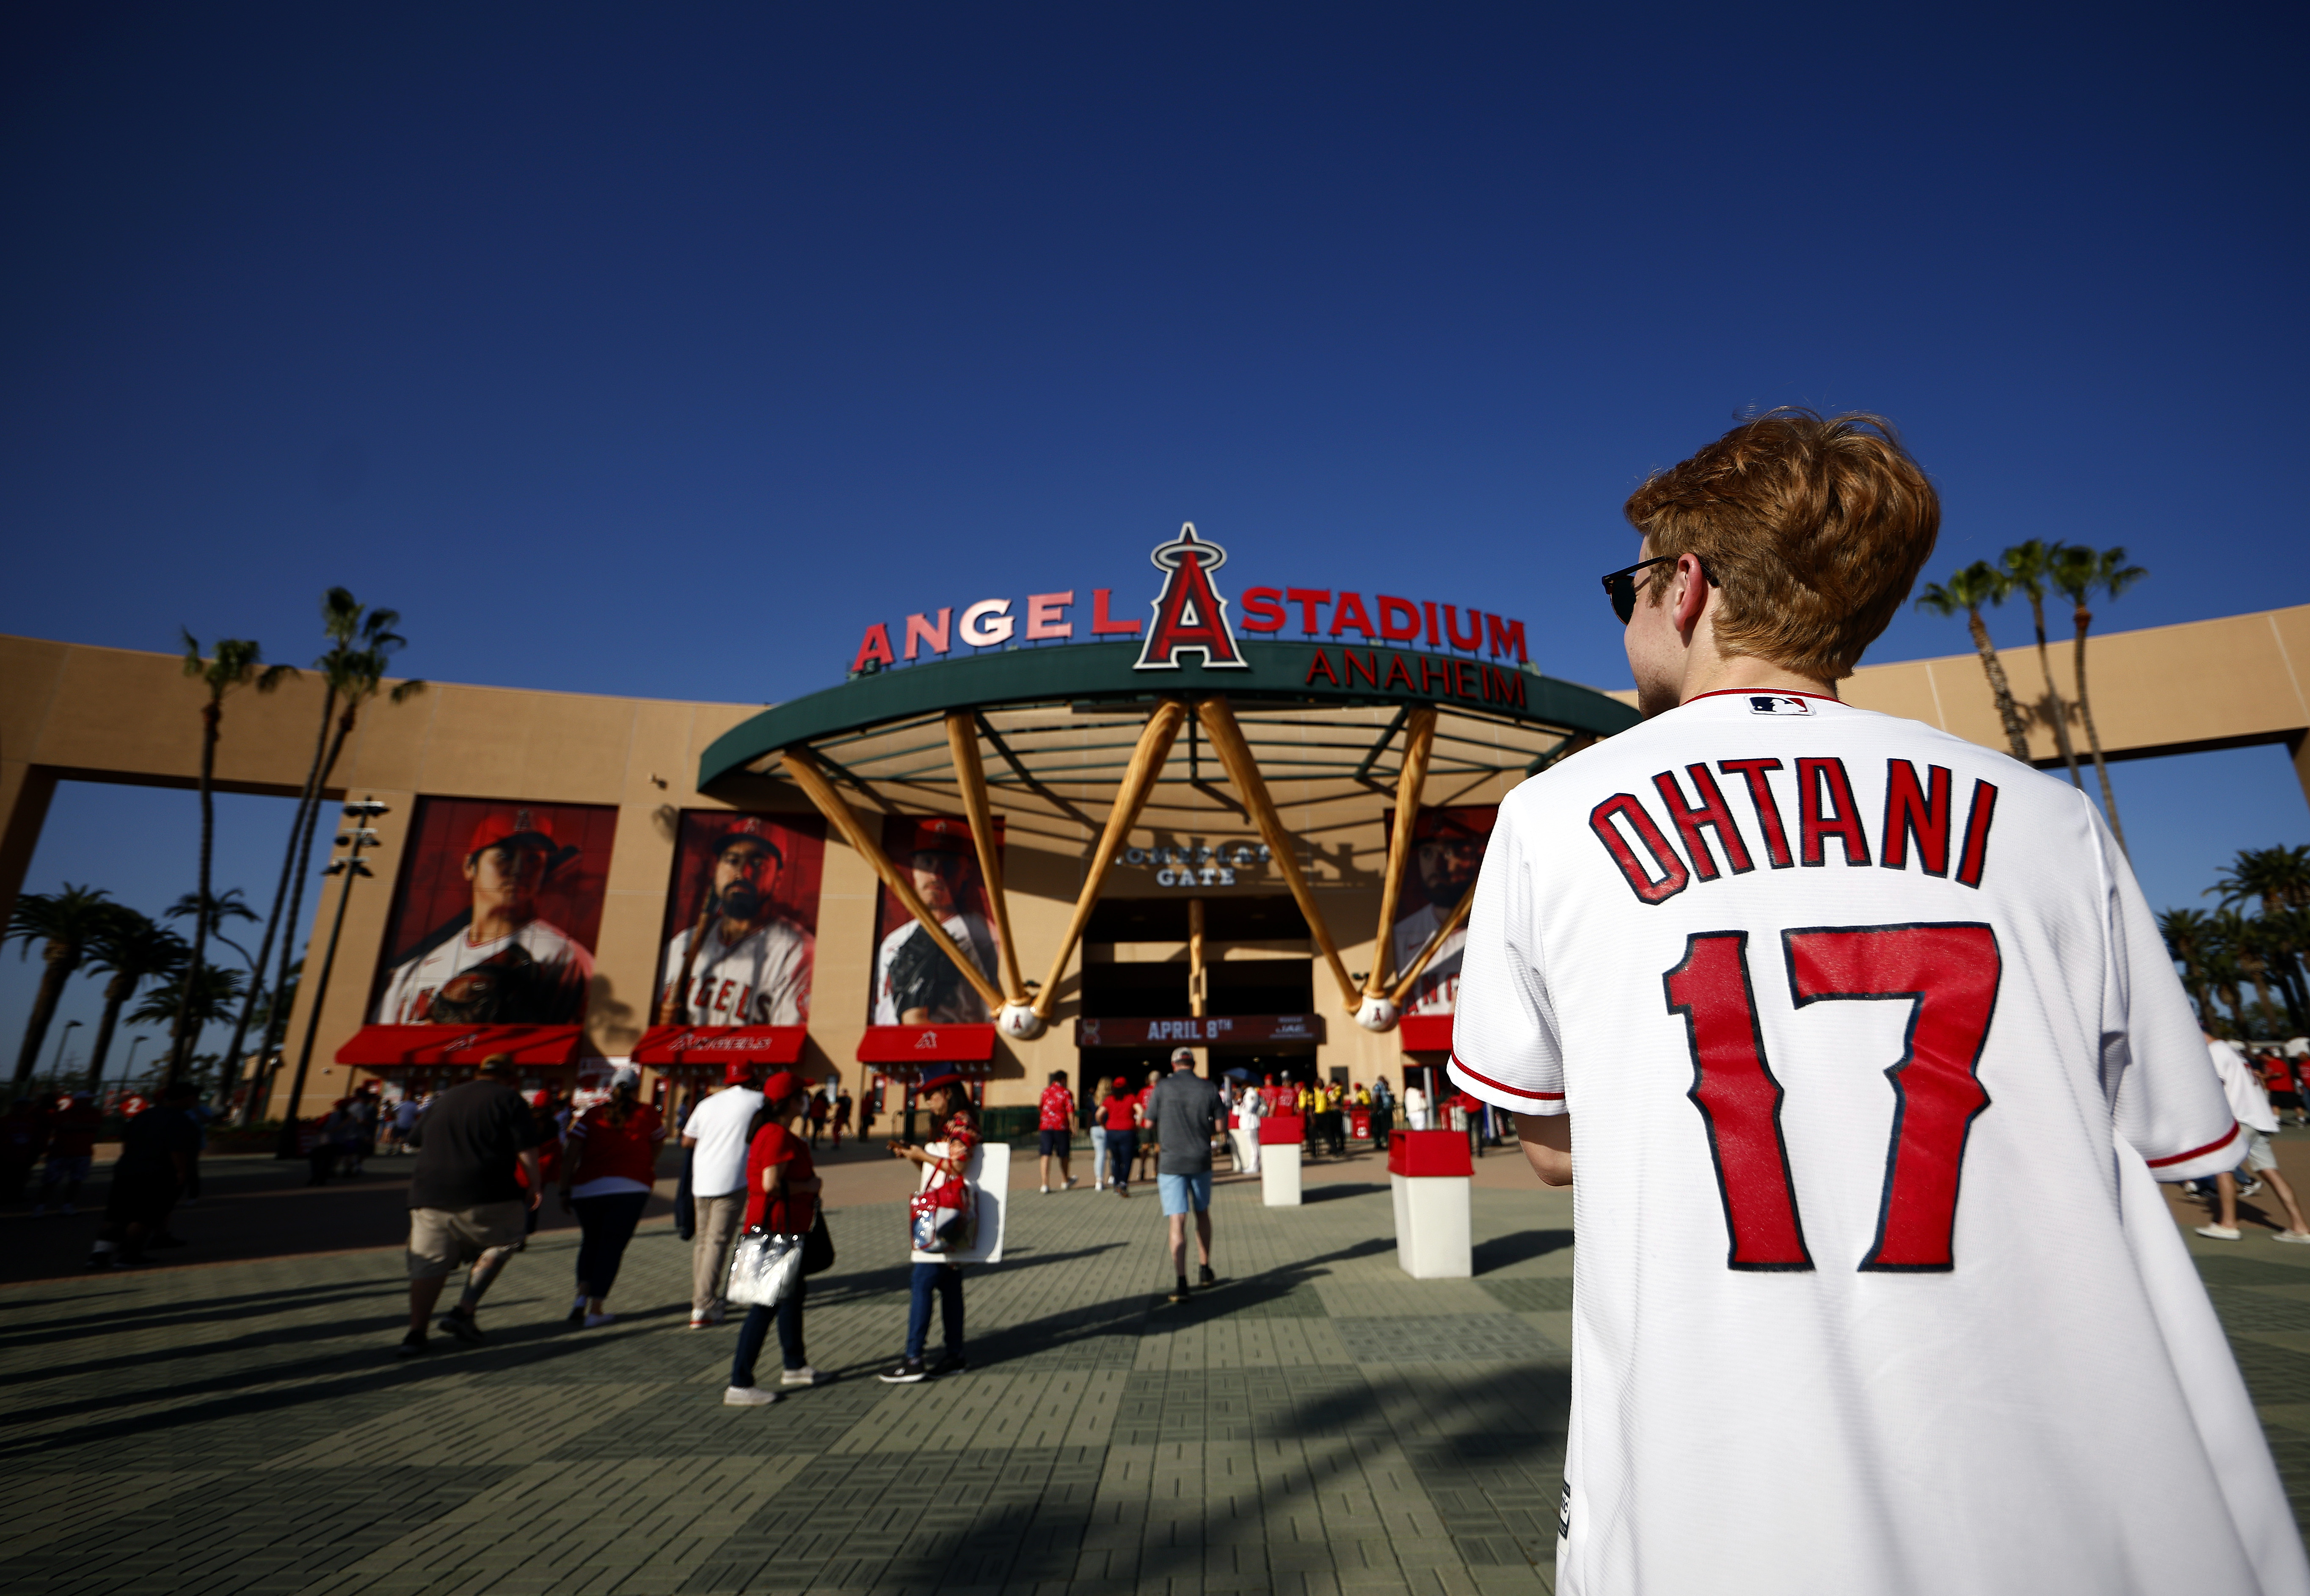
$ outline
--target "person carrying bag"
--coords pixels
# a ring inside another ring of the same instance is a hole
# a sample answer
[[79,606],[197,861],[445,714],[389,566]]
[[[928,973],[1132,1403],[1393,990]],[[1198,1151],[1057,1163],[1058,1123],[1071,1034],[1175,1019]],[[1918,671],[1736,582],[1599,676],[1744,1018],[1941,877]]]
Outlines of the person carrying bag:
[[[779,1383],[783,1388],[826,1384],[831,1378],[808,1365],[803,1344],[803,1313],[811,1251],[824,1229],[817,1201],[821,1185],[805,1138],[793,1132],[807,1106],[803,1082],[786,1071],[767,1080],[747,1155],[745,1232],[733,1257],[726,1299],[749,1305],[740,1331],[724,1405],[760,1407],[780,1401],[780,1392],[756,1384],[756,1364],[773,1321],[777,1325],[783,1365]],[[830,1236],[823,1242],[825,1263],[832,1262]]]
[[[921,1083],[917,1096],[943,1140],[918,1148],[894,1140],[890,1145],[892,1154],[924,1167],[924,1187],[910,1202],[911,1229],[916,1253],[966,1253],[976,1240],[977,1194],[968,1175],[980,1139],[976,1115],[959,1074],[948,1073]],[[953,1262],[916,1260],[912,1266],[910,1309],[905,1354],[878,1378],[889,1383],[916,1383],[934,1374],[958,1373],[966,1367],[962,1280],[960,1268]],[[926,1366],[924,1357],[934,1297],[941,1303],[944,1355],[936,1366]]]

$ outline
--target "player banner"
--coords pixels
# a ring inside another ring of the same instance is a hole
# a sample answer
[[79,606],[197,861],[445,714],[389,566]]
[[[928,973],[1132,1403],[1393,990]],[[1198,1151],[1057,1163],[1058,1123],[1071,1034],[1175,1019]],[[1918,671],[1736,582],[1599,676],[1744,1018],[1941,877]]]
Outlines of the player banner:
[[[1000,943],[968,820],[951,817],[887,816],[884,822],[883,847],[898,869],[909,872],[913,886],[948,934],[993,984],[999,985]],[[976,991],[927,936],[900,901],[884,887],[878,892],[877,948],[870,1025],[981,1024],[991,1019]],[[1003,838],[1003,818],[996,816],[994,842],[999,859]]]
[[[1421,807],[1415,820],[1411,856],[1398,901],[1392,935],[1393,969],[1400,975],[1419,955],[1475,882],[1498,813],[1497,805]],[[1443,941],[1402,1003],[1405,1016],[1448,1015],[1455,1010],[1465,932],[1464,924]],[[1384,822],[1393,828],[1392,809]]]
[[613,806],[541,804],[429,797],[419,800],[395,895],[371,1007],[372,1020],[386,1025],[573,1025],[584,1022],[617,818]]
[[752,814],[721,811],[687,811],[681,817],[661,947],[653,1021],[659,1026],[749,1027],[806,1025],[809,1016],[824,850],[824,821],[817,815]]

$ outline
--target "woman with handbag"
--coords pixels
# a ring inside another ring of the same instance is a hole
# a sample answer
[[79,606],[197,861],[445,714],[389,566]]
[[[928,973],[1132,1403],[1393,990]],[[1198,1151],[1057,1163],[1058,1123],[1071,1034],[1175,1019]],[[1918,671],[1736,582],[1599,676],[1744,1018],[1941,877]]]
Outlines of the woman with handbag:
[[[917,1089],[917,1101],[926,1107],[940,1141],[938,1152],[893,1141],[890,1145],[892,1154],[925,1167],[929,1175],[911,1207],[916,1251],[938,1251],[960,1239],[958,1231],[976,1219],[976,1195],[968,1178],[971,1156],[980,1139],[975,1112],[959,1074],[950,1073],[928,1080]],[[964,1349],[964,1308],[961,1273],[955,1262],[916,1262],[912,1267],[909,1319],[904,1356],[878,1377],[886,1383],[916,1383],[932,1375],[959,1372],[968,1367]],[[925,1366],[924,1357],[934,1296],[940,1301],[944,1355],[936,1366]]]
[[[756,1115],[747,1156],[745,1228],[733,1268],[743,1269],[758,1232],[782,1237],[806,1237],[821,1220],[817,1209],[821,1186],[807,1141],[793,1131],[809,1102],[802,1082],[792,1072],[780,1071],[764,1083],[762,1106]],[[832,1377],[814,1370],[807,1362],[803,1340],[803,1309],[807,1284],[798,1260],[775,1305],[759,1303],[751,1305],[741,1327],[724,1404],[733,1406],[769,1405],[780,1400],[780,1393],[756,1384],[756,1365],[773,1321],[777,1323],[782,1356],[781,1386],[808,1386],[829,1383]]]
[[639,1071],[627,1065],[614,1071],[609,1100],[590,1109],[569,1127],[560,1185],[562,1210],[577,1214],[582,1233],[577,1264],[577,1297],[566,1322],[589,1329],[599,1328],[615,1321],[604,1306],[628,1246],[654,1186],[656,1156],[666,1132],[655,1109],[638,1102]]

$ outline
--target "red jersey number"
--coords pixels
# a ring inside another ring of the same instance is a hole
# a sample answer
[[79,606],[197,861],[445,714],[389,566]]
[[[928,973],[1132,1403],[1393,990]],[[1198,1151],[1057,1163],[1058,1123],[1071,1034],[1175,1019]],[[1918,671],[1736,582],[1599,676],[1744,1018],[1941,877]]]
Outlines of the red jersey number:
[[[1859,1269],[1878,1271],[1944,1272],[1953,1269],[1953,1230],[1961,1167],[1971,1123],[1990,1102],[1976,1075],[2002,970],[1992,928],[1974,922],[1789,930],[1781,936],[1793,999],[1799,1009],[1821,1002],[1903,1000],[1912,1004],[1906,1050],[1885,1071],[1894,1089],[1895,1110],[1876,1237]],[[1727,1266],[1742,1271],[1804,1271],[1814,1267],[1804,1238],[1778,1116],[1784,1090],[1770,1069],[1757,1018],[1747,958],[1746,932],[1693,933],[1681,961],[1663,975],[1667,1006],[1684,1019],[1696,1073],[1689,1095],[1706,1126],[1730,1240]]]

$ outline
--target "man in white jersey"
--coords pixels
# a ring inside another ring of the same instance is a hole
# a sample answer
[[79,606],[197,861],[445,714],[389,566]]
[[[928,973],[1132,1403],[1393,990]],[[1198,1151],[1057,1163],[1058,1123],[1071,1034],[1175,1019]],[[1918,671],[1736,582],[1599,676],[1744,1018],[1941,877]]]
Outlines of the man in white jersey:
[[[883,939],[877,954],[873,1025],[977,1023],[988,1019],[976,991],[911,918]],[[926,906],[955,944],[990,980],[995,978],[996,945],[985,918],[960,907],[960,885],[973,845],[966,824],[942,818],[919,822],[916,848],[908,861],[913,883]]]
[[535,899],[547,876],[574,857],[577,850],[556,848],[551,818],[527,808],[488,814],[473,833],[462,870],[472,891],[470,912],[434,932],[393,971],[376,1019],[388,1024],[574,1023],[581,1021],[594,965],[589,952],[556,927],[537,917]]
[[1556,1579],[1562,1592],[2310,1592],[2310,1571],[2252,1406],[2175,1223],[2153,1184],[2228,1169],[2245,1146],[2149,909],[2095,809],[2073,788],[1931,727],[1843,706],[1832,690],[1901,603],[1933,544],[1940,513],[1932,486],[1880,422],[1775,412],[1645,484],[1628,503],[1643,561],[1608,579],[1646,720],[1524,784],[1503,803],[1478,885],[1458,999],[1452,1077],[1465,1091],[1514,1112],[1535,1170],[1576,1193],[1573,1376]]
[[699,928],[693,924],[677,934],[667,946],[662,976],[658,1023],[732,1027],[806,1024],[815,938],[776,913],[774,890],[784,858],[762,819],[746,815],[736,819],[716,841],[710,898],[701,912],[706,932],[694,960],[690,950]]

